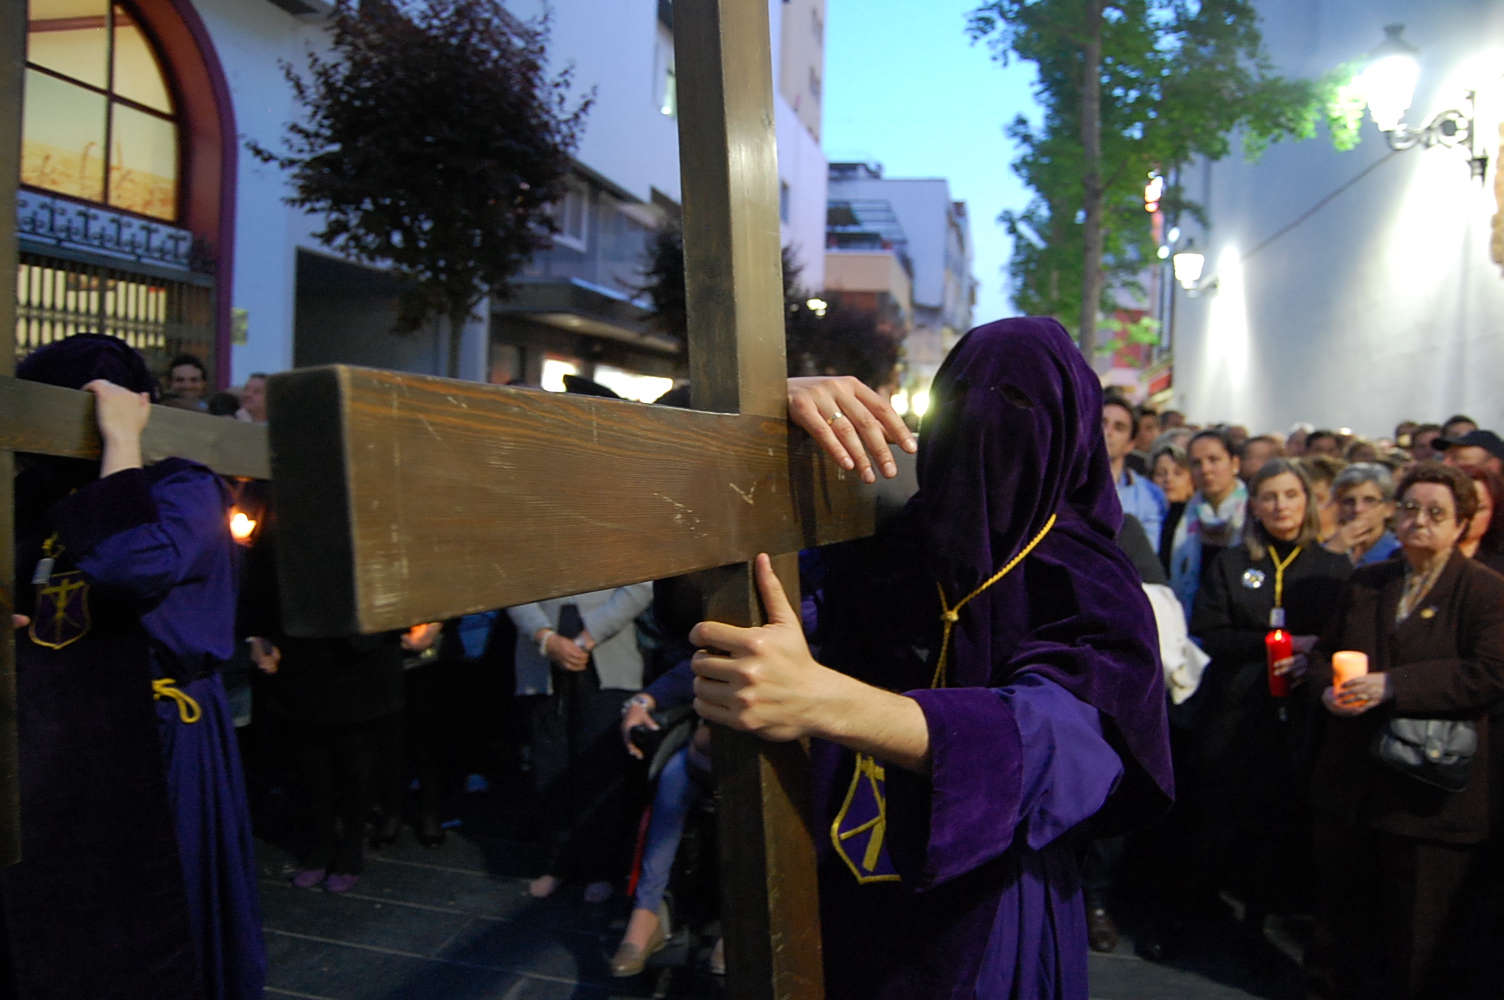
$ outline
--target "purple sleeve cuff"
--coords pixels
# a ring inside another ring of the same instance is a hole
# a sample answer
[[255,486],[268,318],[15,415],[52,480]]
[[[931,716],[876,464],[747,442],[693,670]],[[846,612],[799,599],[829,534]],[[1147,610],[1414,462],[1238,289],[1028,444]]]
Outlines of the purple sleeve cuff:
[[691,665],[691,660],[686,658],[652,682],[644,691],[653,697],[658,708],[667,708],[690,703],[694,698],[694,675]]
[[100,543],[111,536],[158,520],[158,509],[151,491],[152,481],[144,469],[132,467],[86,485],[51,506],[49,516],[63,543],[76,559],[90,552]]
[[1022,784],[1023,750],[1019,728],[1010,705],[994,690],[981,687],[907,691],[923,710],[928,728],[931,768],[929,780],[894,766],[887,769],[887,794],[890,858],[906,885],[919,890],[936,885],[972,870],[1003,853],[1013,844],[1018,823]]

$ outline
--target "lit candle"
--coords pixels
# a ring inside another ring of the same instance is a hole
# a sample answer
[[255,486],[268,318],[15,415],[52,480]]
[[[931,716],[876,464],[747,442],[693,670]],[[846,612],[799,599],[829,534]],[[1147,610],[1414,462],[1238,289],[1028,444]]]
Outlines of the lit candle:
[[1334,688],[1340,691],[1346,682],[1352,679],[1367,675],[1369,671],[1368,657],[1366,653],[1359,651],[1340,651],[1333,654],[1332,663],[1334,678]]
[[242,512],[236,510],[231,517],[229,526],[233,539],[243,544],[247,544],[257,525],[257,521],[250,518]]

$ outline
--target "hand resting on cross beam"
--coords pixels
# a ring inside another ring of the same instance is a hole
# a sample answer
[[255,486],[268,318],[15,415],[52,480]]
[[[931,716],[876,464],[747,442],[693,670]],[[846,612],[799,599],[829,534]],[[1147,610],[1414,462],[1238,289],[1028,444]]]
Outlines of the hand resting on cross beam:
[[814,376],[788,379],[788,418],[802,428],[845,469],[858,471],[864,483],[875,483],[874,461],[887,479],[896,476],[897,468],[887,444],[897,444],[911,454],[917,452],[917,441],[887,399],[853,376]]
[[761,627],[742,628],[719,622],[701,622],[691,631],[690,641],[700,649],[693,657],[695,709],[704,718],[776,743],[815,736],[926,776],[929,771],[929,733],[924,714],[914,699],[874,687],[817,663],[809,651],[798,613],[791,605],[766,553],[756,556],[756,578],[769,621]]

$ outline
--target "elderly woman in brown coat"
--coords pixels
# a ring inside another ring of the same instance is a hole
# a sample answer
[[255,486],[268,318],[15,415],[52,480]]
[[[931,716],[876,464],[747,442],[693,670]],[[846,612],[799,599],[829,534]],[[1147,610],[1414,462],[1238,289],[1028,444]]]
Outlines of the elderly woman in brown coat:
[[[1353,571],[1335,620],[1319,644],[1314,687],[1330,714],[1312,779],[1318,881],[1316,923],[1305,961],[1314,996],[1422,998],[1441,995],[1440,961],[1475,848],[1488,836],[1488,709],[1504,698],[1504,578],[1456,551],[1478,504],[1472,484],[1463,472],[1432,462],[1415,466],[1400,484],[1397,530],[1404,556]],[[1466,721],[1476,730],[1476,750],[1460,790],[1451,791],[1427,763],[1404,771],[1376,753],[1397,719]],[[1333,689],[1330,656],[1338,650],[1362,651],[1369,657],[1369,673]]]

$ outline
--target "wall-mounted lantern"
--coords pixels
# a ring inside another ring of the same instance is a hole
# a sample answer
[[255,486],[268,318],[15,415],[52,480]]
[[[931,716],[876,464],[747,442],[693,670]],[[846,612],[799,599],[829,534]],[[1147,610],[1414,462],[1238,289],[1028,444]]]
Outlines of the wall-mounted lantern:
[[1475,91],[1466,91],[1464,108],[1441,111],[1419,128],[1411,128],[1402,121],[1411,104],[1420,71],[1418,50],[1402,37],[1403,25],[1394,24],[1384,27],[1385,39],[1370,55],[1368,64],[1356,81],[1375,124],[1383,132],[1390,147],[1395,150],[1441,145],[1458,149],[1468,158],[1472,178],[1483,179],[1487,168],[1488,154],[1476,149]]

